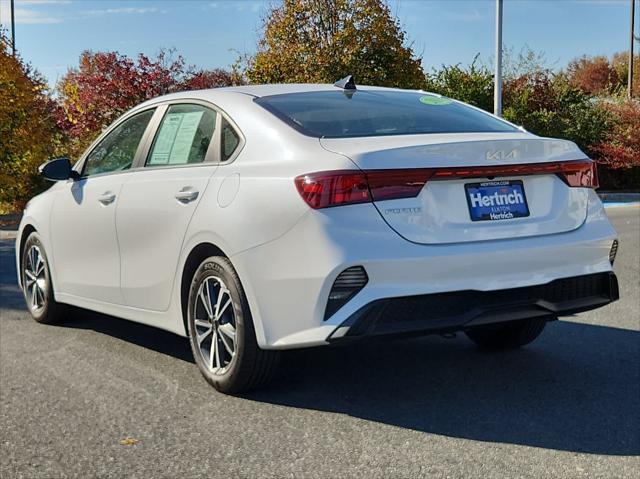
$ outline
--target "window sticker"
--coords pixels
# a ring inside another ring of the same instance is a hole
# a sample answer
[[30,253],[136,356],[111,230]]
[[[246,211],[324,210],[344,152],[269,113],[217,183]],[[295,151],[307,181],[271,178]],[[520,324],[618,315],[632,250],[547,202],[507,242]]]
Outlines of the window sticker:
[[155,143],[152,155],[149,161],[149,165],[178,164],[187,164],[190,151],[201,119],[204,112],[199,110],[198,112],[180,113],[168,113],[163,121]]
[[425,96],[423,96],[419,99],[421,103],[429,105],[448,105],[452,103],[452,100],[448,98],[444,97],[440,97],[429,95]]

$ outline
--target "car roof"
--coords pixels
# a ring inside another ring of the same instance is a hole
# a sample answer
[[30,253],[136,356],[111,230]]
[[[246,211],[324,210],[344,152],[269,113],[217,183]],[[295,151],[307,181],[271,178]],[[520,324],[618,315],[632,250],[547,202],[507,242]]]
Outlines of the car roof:
[[255,97],[259,97],[283,94],[294,93],[317,91],[335,90],[338,88],[330,84],[262,84],[260,85],[249,85],[223,88],[226,90],[250,95]]
[[[199,90],[183,91],[162,96],[149,100],[136,107],[135,110],[158,102],[174,100],[199,98],[203,100],[208,100],[214,103],[223,97],[239,95],[245,95],[258,98],[267,96],[294,93],[310,92],[317,91],[334,91],[340,89],[332,84],[315,84],[293,83],[291,84],[269,84],[236,86]],[[404,90],[393,88],[370,86],[364,86],[358,85],[357,88],[361,90],[380,90],[411,91],[418,91],[422,92],[422,90]]]

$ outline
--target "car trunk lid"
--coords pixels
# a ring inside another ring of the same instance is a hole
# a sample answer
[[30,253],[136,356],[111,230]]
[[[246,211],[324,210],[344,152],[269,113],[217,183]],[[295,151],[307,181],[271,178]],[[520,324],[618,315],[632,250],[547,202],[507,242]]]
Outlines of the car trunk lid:
[[[372,189],[374,204],[387,224],[401,236],[412,242],[428,244],[455,243],[535,236],[566,232],[577,228],[586,220],[588,189],[571,187],[557,173],[558,166],[587,157],[570,141],[542,138],[526,133],[506,133],[502,134],[444,134],[338,139],[320,139],[325,149],[345,155],[367,174],[370,186],[376,182],[382,189]],[[408,172],[426,172],[428,179],[417,195],[398,199],[386,199],[385,195],[375,193],[385,191],[385,178]]]

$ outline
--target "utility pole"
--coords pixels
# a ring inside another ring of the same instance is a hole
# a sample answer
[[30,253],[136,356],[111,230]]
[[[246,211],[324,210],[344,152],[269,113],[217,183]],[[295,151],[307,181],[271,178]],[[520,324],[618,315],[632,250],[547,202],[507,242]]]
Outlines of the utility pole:
[[495,44],[495,64],[494,87],[494,114],[498,116],[502,116],[502,12],[503,0],[496,0],[496,21]]
[[15,30],[15,17],[14,0],[10,0],[11,25],[11,33],[12,51],[14,58],[16,54]]
[[634,31],[635,9],[635,0],[631,0],[630,23],[630,42],[629,55],[628,84],[628,97],[630,100],[633,96],[633,84],[634,62],[634,42],[635,38]]

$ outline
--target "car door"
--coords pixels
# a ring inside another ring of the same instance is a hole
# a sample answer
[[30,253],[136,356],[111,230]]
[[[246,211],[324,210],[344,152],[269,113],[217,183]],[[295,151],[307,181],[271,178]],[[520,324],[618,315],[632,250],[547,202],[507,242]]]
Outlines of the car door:
[[58,292],[82,298],[117,304],[124,304],[120,288],[120,262],[115,220],[116,209],[123,184],[130,178],[130,169],[139,153],[142,140],[154,114],[154,109],[149,109],[129,117],[114,126],[91,150],[81,164],[80,179],[68,180],[56,194],[51,213],[51,237]]
[[142,160],[140,167],[129,181],[123,185],[116,213],[116,221],[120,250],[121,288],[126,304],[132,307],[164,312],[169,306],[173,283],[185,234],[189,223],[204,193],[210,178],[218,166],[218,149],[213,146],[219,136],[218,128],[219,114],[212,108],[203,103],[175,103],[163,106],[162,118]]

